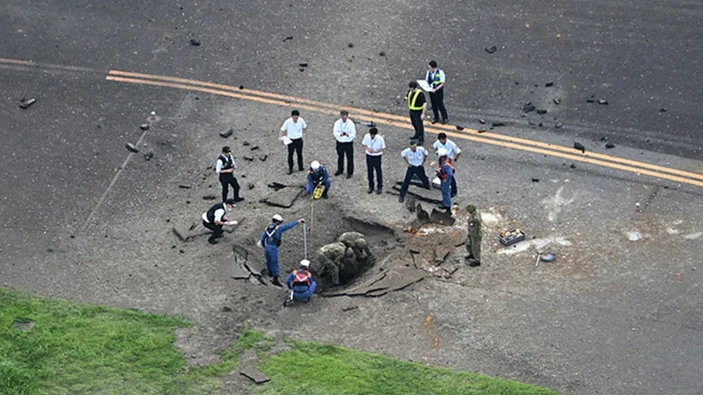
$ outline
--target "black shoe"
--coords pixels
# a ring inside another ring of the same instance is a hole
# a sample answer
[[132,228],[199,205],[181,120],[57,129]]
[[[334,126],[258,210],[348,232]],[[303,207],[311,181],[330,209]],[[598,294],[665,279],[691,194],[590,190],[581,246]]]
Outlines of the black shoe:
[[212,245],[218,244],[217,240],[215,240],[215,239],[211,237],[212,238],[208,238],[208,243]]
[[352,178],[352,175],[354,174],[349,173],[351,174],[347,174],[346,178],[348,179]]
[[404,198],[403,196],[399,196],[398,201],[400,202],[398,203],[402,203],[404,202]]
[[424,144],[424,140],[419,140],[417,143],[418,146],[423,146]]
[[[437,119],[433,119],[431,122],[431,124],[435,124],[439,122],[439,120]],[[445,123],[444,121],[443,123]]]
[[343,170],[338,170],[333,174],[336,176],[338,176],[342,174],[343,172]]
[[477,267],[481,265],[480,261],[476,260],[472,260],[469,262],[469,266],[472,267]]
[[289,170],[288,168],[287,174],[290,175],[293,173],[293,169],[291,167]]
[[213,239],[223,238],[224,236],[224,234],[220,234],[218,235],[214,235],[210,237]]
[[281,287],[283,287],[283,285],[281,284],[278,276],[274,276],[276,277],[272,277],[271,283],[276,286]]
[[299,167],[299,171],[304,171],[304,168],[303,167]]
[[382,188],[378,188],[376,191],[376,194],[380,195],[381,193],[382,195]]
[[329,198],[327,193],[323,193],[321,197],[324,199],[328,199]]
[[241,197],[238,197],[234,198],[235,203],[236,202],[240,202],[245,200],[245,198]]
[[447,124],[448,123],[448,119],[445,119],[441,121],[441,124]]
[[374,189],[372,188],[368,188],[367,193],[369,194],[373,193]]
[[452,198],[456,197],[458,193],[454,192],[456,193],[451,193],[451,198]]

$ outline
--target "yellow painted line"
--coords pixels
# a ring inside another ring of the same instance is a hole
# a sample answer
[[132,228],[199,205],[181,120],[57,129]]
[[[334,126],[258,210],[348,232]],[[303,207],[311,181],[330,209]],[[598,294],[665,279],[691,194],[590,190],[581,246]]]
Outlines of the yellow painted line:
[[[447,135],[455,138],[472,141],[562,158],[635,173],[703,187],[703,182],[682,177],[625,165],[603,161],[576,154],[563,152],[531,146],[527,146],[511,142],[501,141],[485,138],[481,134],[473,135],[446,131]],[[211,88],[189,84],[161,81],[154,79],[148,79],[121,77],[110,74],[105,78],[110,81],[174,88],[248,100],[285,107],[294,107],[315,112],[333,115],[338,115],[338,110],[329,108],[321,108],[313,105],[303,104],[294,105],[293,101],[277,100],[269,98],[259,97],[231,91]],[[412,130],[411,126],[406,121],[380,120],[368,115],[362,115],[355,118],[367,121],[374,121],[381,124]],[[430,127],[426,131],[437,134],[441,130]]]
[[[348,110],[354,114],[364,114],[374,117],[373,122],[380,118],[407,122],[408,117],[344,106],[338,106],[331,104],[284,95],[245,88],[241,89],[238,87],[208,82],[182,78],[130,72],[115,70],[110,70],[108,74],[112,76],[119,76],[134,77],[142,79],[173,82],[190,85],[208,87],[226,91],[237,92],[247,95],[253,95],[282,100],[286,102],[306,104],[313,106],[332,109],[336,112],[343,108]],[[467,128],[461,131],[456,130],[452,125],[435,125],[427,129],[442,129],[445,133],[449,131],[457,135],[480,135],[485,139],[494,139],[562,152],[589,158],[593,158],[657,171],[695,179],[703,180],[703,174],[696,173],[647,163],[593,152],[576,153],[575,149],[558,145],[488,132],[479,133],[478,130]]]

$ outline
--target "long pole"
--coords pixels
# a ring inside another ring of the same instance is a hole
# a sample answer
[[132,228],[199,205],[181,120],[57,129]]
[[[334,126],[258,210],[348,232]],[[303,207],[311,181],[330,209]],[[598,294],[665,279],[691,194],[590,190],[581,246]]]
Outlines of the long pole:
[[303,223],[304,237],[304,256],[306,260],[308,258],[307,239],[307,224],[305,223]]

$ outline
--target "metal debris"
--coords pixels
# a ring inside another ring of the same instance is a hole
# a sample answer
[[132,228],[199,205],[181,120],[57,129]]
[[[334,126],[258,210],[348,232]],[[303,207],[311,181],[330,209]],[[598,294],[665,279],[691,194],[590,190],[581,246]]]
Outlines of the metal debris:
[[19,108],[23,109],[27,109],[28,108],[36,102],[36,100],[35,98],[31,98],[27,100],[24,99],[24,97],[21,101],[22,104],[20,104]]
[[487,47],[485,47],[485,50],[488,54],[492,54],[496,52],[497,50],[497,48],[494,44],[493,46]]

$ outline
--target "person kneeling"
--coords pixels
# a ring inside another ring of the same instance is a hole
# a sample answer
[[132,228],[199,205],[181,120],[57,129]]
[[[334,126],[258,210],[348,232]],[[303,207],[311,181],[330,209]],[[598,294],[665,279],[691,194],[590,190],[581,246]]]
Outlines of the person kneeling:
[[289,290],[292,290],[292,299],[299,301],[309,301],[316,289],[317,283],[313,281],[309,271],[310,261],[305,259],[300,262],[300,268],[290,273],[285,282]]
[[322,198],[327,199],[328,197],[328,191],[331,185],[328,172],[325,166],[321,165],[318,161],[314,161],[311,163],[311,167],[308,172],[307,179],[306,193],[309,195],[313,195],[316,188],[320,185],[325,186],[322,194]]

